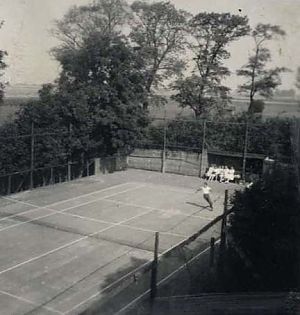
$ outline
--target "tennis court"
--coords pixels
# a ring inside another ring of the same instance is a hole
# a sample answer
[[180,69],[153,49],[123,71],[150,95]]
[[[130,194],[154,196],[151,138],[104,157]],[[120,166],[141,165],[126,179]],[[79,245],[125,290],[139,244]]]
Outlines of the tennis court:
[[223,212],[223,198],[225,189],[236,188],[231,185],[212,183],[215,208],[213,212],[209,210],[200,193],[193,193],[201,184],[201,180],[194,177],[135,170],[129,170],[112,174],[89,177],[71,182],[46,187],[0,198],[0,248],[1,252],[0,265],[0,296],[1,314],[15,315],[34,314],[77,314],[95,300],[105,294],[105,289],[122,276],[153,258],[154,236],[156,231],[160,232],[159,253],[166,251],[197,231]]

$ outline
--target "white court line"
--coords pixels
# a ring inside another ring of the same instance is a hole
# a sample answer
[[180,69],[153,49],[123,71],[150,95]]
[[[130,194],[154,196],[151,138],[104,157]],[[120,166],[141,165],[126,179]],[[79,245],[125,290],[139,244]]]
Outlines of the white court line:
[[1,196],[1,198],[16,203],[18,203],[32,206],[35,208],[18,213],[9,215],[5,218],[1,218],[0,221],[1,221],[15,217],[21,215],[47,208],[48,207],[54,206],[62,203],[71,201],[95,194],[119,187],[129,184],[134,184],[130,182],[120,184],[109,187],[102,189],[96,191],[71,198],[60,201],[50,204],[43,206],[39,206],[27,203],[17,199],[5,196]]
[[107,201],[118,204],[124,205],[141,208],[148,209],[152,209],[150,210],[157,211],[171,214],[173,210],[176,211],[175,215],[180,215],[190,217],[195,217],[203,219],[209,221],[213,219],[211,218],[195,215],[191,215],[183,213],[178,209],[172,209],[170,210],[158,208],[142,205],[131,203],[124,202],[118,201],[111,199],[107,199],[111,197],[107,197],[106,200]]
[[[71,246],[77,243],[94,236],[98,234],[102,233],[112,228],[114,226],[110,226],[106,228],[105,228],[73,241],[63,245],[59,247],[45,253],[22,262],[18,264],[8,268],[1,271],[0,270],[0,275],[1,275],[9,271],[13,270],[22,266],[26,264],[37,260],[51,254],[63,249]],[[144,212],[129,219],[127,219],[116,224],[116,225],[120,225],[132,219],[134,219],[147,213],[152,211],[153,210],[149,210]]]
[[[145,186],[142,185],[131,188],[103,197],[77,205],[67,208],[61,211],[52,209],[45,206],[43,209],[53,211],[54,213],[49,214],[34,218],[34,219],[29,220],[17,223],[0,229],[0,232],[25,224],[36,221],[40,219],[52,216],[58,213],[61,213],[72,209],[90,204],[98,201],[103,200],[106,198],[112,197],[119,194],[138,189],[143,187]],[[18,201],[16,202],[20,202],[28,205],[34,206],[35,205],[26,202]],[[39,210],[42,208],[38,208]]]
[[[117,283],[122,281],[124,279],[129,277],[137,272],[141,269],[142,269],[146,266],[152,263],[151,261],[147,261],[147,262],[139,266],[133,270],[126,274],[121,277],[105,287],[100,291],[99,291],[91,296],[80,303],[74,306],[66,312],[64,314],[70,313],[84,304],[85,304],[99,296],[99,295],[112,287]],[[171,251],[182,243],[182,242],[186,239],[182,240],[177,243],[164,251],[160,254],[159,253],[159,258],[167,253]],[[202,252],[199,253],[199,254],[194,257],[198,257]],[[217,243],[220,241],[218,240],[215,242]]]
[[[120,226],[128,228],[133,230],[137,230],[147,232],[156,233],[157,231],[149,229],[141,228],[128,225],[124,224],[118,224],[118,222],[112,222],[99,219],[92,218],[79,215],[71,213],[67,213],[62,211],[57,211],[56,215],[57,214],[60,214],[65,216],[69,216],[79,218],[83,220],[107,224],[109,224],[113,226]],[[183,237],[187,237],[186,235],[175,233],[165,231],[167,232],[163,232],[163,231],[159,233],[162,234],[164,234],[172,236]],[[127,219],[130,220],[130,218]]]
[[[195,260],[200,256],[207,252],[210,248],[210,246],[208,246],[208,247],[195,256],[190,260],[175,270],[170,274],[166,277],[161,280],[157,283],[157,287],[158,287],[162,284],[168,280],[181,270],[188,264],[192,263]],[[122,314],[122,312],[126,311],[129,307],[133,305],[148,294],[149,294],[151,290],[149,289],[143,293],[126,305],[120,310],[116,313],[115,314],[115,315]],[[220,241],[218,240],[216,243],[217,243]]]
[[[100,291],[94,294],[80,303],[74,306],[70,309],[68,311],[64,312],[64,315],[66,315],[99,296],[99,295],[115,285],[116,283],[120,282],[124,279],[137,272],[141,269],[150,264],[151,264],[151,261],[148,261],[120,278],[116,280],[112,283],[107,286]],[[115,314],[119,314],[121,311],[125,310],[140,299],[142,298],[150,292],[150,289],[149,289],[135,299],[124,307],[117,313]],[[178,268],[165,278],[158,282],[158,286],[171,277],[176,273],[182,269],[186,264]],[[210,247],[208,247],[202,251],[194,257],[189,261],[186,263],[188,264],[190,263],[198,257],[206,252]],[[169,249],[160,254],[159,257],[163,255],[167,252],[171,250],[182,242],[182,241],[177,244],[173,246]],[[216,243],[220,242],[218,240]]]
[[[0,290],[0,294],[6,295],[23,302],[33,305],[34,307],[38,307],[39,305],[35,303],[34,302],[19,296],[14,295],[10,293]],[[42,306],[41,308],[57,314],[64,315],[63,313],[59,311],[52,308],[46,306]]]

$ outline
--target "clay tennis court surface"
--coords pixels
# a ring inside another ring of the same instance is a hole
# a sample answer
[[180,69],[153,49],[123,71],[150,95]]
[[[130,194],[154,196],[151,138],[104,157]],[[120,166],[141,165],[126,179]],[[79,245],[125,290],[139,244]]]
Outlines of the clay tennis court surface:
[[210,212],[200,193],[193,193],[202,183],[199,178],[134,170],[129,170],[112,174],[90,177],[67,183],[59,184],[0,198],[0,307],[2,315],[37,314],[78,314],[94,301],[101,298],[107,288],[120,277],[153,258],[154,236],[155,231],[160,231],[160,254],[177,244],[200,229],[223,211],[223,198],[225,188],[234,189],[232,185],[212,183],[215,210]]

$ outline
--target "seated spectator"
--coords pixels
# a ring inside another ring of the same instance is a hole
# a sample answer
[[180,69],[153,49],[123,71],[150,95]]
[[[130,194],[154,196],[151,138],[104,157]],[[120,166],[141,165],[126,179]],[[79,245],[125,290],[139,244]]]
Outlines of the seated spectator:
[[213,166],[210,166],[205,174],[205,179],[209,180],[209,179],[213,173],[214,171],[214,170]]
[[229,183],[230,181],[234,181],[235,177],[235,171],[233,167],[232,166],[229,170],[226,166],[226,170],[225,183]]
[[212,166],[212,172],[209,178],[207,178],[211,181],[216,179],[217,175],[217,167],[216,166]]
[[225,179],[225,167],[223,166],[222,165],[218,171],[218,176],[219,182],[223,182]]

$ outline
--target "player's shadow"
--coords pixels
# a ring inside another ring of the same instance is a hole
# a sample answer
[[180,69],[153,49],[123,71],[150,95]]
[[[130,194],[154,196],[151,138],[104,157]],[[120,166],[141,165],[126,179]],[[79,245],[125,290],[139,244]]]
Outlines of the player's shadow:
[[201,211],[205,210],[209,208],[209,206],[203,206],[199,204],[192,202],[187,202],[185,203],[202,209],[198,210]]

